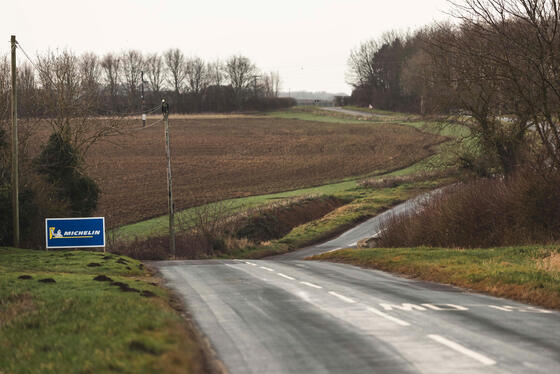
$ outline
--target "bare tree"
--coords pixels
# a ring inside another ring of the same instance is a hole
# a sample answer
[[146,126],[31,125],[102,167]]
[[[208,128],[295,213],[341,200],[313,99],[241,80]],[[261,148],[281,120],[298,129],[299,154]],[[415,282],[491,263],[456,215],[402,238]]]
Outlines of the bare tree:
[[207,68],[208,75],[209,79],[209,83],[210,85],[221,86],[224,81],[224,68],[223,64],[220,60],[216,60],[215,62],[208,63]]
[[105,87],[108,89],[110,97],[113,98],[117,95],[118,88],[120,83],[121,66],[121,62],[120,58],[112,53],[108,53],[101,59],[101,67],[103,72],[105,83]]
[[[71,52],[65,50],[58,54],[51,52],[37,58],[38,75],[41,89],[38,93],[37,105],[39,105],[46,121],[51,125],[53,131],[68,141],[82,158],[85,155],[89,147],[104,137],[118,132],[120,121],[108,118],[101,120],[95,118],[98,108],[101,93],[97,86],[90,82],[95,77],[97,68],[93,68],[91,56],[81,60]],[[87,70],[89,77],[83,74]]]
[[168,49],[164,54],[164,58],[168,73],[168,81],[176,94],[180,94],[182,91],[184,86],[184,82],[186,75],[185,58],[183,53],[178,49]]
[[96,54],[90,53],[84,53],[79,59],[80,79],[81,77],[82,92],[87,94],[91,96],[95,95],[89,99],[100,99],[101,78],[102,70],[99,60]]
[[193,94],[197,96],[199,95],[208,87],[210,79],[208,70],[206,65],[203,60],[197,57],[187,59],[185,66],[185,74],[187,86],[188,91]]
[[347,73],[346,82],[355,87],[368,85],[370,82],[374,81],[377,69],[375,61],[375,55],[380,47],[380,43],[376,40],[372,39],[363,43],[357,48],[351,51],[348,61],[349,70]]
[[147,77],[150,88],[154,93],[158,93],[163,87],[164,79],[164,65],[162,57],[157,54],[158,53],[154,53],[149,55],[146,59],[146,69]]
[[0,120],[7,120],[10,116],[10,103],[9,98],[11,87],[11,72],[10,63],[6,55],[0,56]]
[[[432,69],[438,73],[434,75],[435,83],[431,93],[432,97],[439,102],[439,107],[457,112],[464,125],[469,128],[473,137],[478,138],[476,143],[480,148],[479,154],[483,155],[490,165],[495,164],[504,174],[510,174],[517,169],[521,162],[528,145],[527,132],[531,126],[526,115],[504,121],[503,112],[509,112],[517,99],[509,96],[508,87],[502,79],[504,71],[502,66],[495,63],[493,56],[496,52],[496,39],[489,34],[488,37],[481,38],[480,30],[486,26],[464,22],[457,26],[445,26],[434,30],[429,39],[427,51],[434,65]],[[473,158],[464,158],[465,165],[471,166]]]
[[254,64],[246,57],[239,55],[234,55],[227,60],[225,66],[225,72],[234,91],[237,101],[238,106],[240,106],[244,96],[244,94],[253,82],[257,70]]
[[280,77],[278,72],[270,72],[263,75],[262,78],[262,83],[264,95],[267,97],[278,97],[280,86]]
[[144,59],[140,51],[134,50],[130,50],[123,53],[121,57],[123,74],[129,98],[130,103],[134,102],[137,98],[137,93],[138,87],[141,82],[141,73],[143,69],[144,63]]
[[487,57],[499,70],[498,82],[503,89],[502,94],[507,102],[507,110],[514,123],[535,127],[547,156],[547,164],[560,171],[560,131],[558,123],[560,116],[560,35],[560,3],[556,0],[487,0],[483,2],[476,0],[466,0],[464,5],[458,6],[457,17],[476,32],[478,40],[491,40],[492,50]]

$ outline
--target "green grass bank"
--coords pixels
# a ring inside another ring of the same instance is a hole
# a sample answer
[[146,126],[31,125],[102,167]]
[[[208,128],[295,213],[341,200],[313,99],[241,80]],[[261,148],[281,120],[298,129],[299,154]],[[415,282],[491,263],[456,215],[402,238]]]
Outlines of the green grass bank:
[[206,371],[206,365],[201,351],[192,331],[169,304],[171,296],[147,270],[141,262],[126,257],[96,252],[74,251],[40,251],[1,247],[0,252],[0,373],[103,373],[108,372],[139,373],[184,372],[197,373]]
[[455,285],[501,297],[508,298],[549,308],[560,309],[560,246],[523,246],[477,249],[454,249],[421,247],[415,248],[390,248],[348,249],[336,251],[312,257],[309,259],[337,262],[392,272],[419,279]]

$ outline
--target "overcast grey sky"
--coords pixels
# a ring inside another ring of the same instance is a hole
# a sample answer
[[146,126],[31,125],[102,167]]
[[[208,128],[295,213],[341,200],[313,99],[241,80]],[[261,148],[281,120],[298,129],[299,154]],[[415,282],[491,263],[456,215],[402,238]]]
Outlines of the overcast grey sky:
[[449,19],[445,12],[449,7],[447,0],[284,0],[280,1],[254,0],[201,0],[197,1],[163,0],[103,0],[91,1],[69,0],[18,0],[2,3],[4,19],[0,24],[0,33],[6,40],[0,51],[3,55],[9,52],[9,36],[15,34],[25,50],[32,55],[48,49],[67,48],[79,53],[90,51],[100,54],[134,48],[145,52],[161,52],[169,48],[179,48],[187,55],[195,55],[207,60],[224,59],[233,54],[242,54],[248,57],[264,71],[279,71],[282,81],[282,91],[306,90],[350,93],[350,88],[345,82],[346,63],[350,50],[365,40],[378,37],[387,30],[412,30],[436,20]]

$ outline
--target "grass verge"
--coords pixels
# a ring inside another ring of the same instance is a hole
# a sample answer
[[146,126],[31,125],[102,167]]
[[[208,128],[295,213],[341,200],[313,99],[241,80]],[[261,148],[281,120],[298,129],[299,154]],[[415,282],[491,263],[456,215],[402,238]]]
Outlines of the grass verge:
[[453,249],[420,247],[416,248],[380,248],[353,250],[348,249],[331,252],[309,258],[313,260],[320,260],[344,263],[369,268],[379,269],[425,280],[455,285],[501,297],[509,298],[549,308],[560,309],[560,246],[518,246],[481,249]]
[[180,316],[169,306],[170,294],[157,285],[157,280],[150,275],[141,262],[126,257],[94,252],[72,251],[39,251],[11,248],[0,248],[0,373],[79,373],[117,372],[130,373],[188,372],[206,372],[202,353],[192,331],[188,329]]

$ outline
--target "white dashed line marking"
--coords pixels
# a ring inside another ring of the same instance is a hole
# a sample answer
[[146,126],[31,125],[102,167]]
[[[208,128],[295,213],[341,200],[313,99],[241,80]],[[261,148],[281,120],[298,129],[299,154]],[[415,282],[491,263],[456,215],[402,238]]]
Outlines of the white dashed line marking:
[[374,308],[368,306],[367,310],[384,318],[398,324],[398,325],[403,326],[409,326],[411,325],[407,322],[391,316]]
[[280,276],[290,280],[295,280],[295,278],[289,276],[281,273],[276,273]]
[[262,266],[260,266],[260,268],[271,272],[274,272],[274,270],[270,268]]
[[442,344],[454,350],[474,359],[486,365],[493,365],[497,362],[479,353],[473,351],[459,344],[445,338],[439,335],[430,334],[432,335],[428,335],[429,338]]
[[343,295],[337,293],[333,291],[329,291],[328,293],[348,303],[355,303],[355,301],[354,300]]
[[257,264],[250,262],[245,262],[245,263],[253,266],[257,266]]
[[322,289],[322,287],[318,285],[317,285],[307,282],[302,281],[302,282],[299,283],[309,286],[310,287],[311,287],[319,289]]

